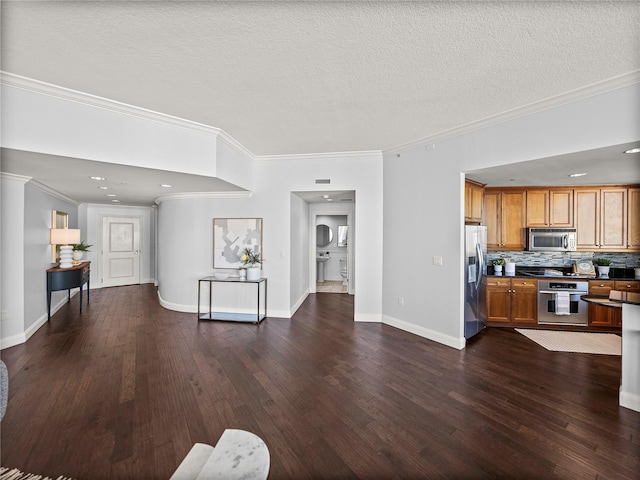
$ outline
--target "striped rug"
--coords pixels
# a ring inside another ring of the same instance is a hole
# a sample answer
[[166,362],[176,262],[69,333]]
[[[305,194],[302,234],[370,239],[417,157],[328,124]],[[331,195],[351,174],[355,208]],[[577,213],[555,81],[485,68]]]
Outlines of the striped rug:
[[612,355],[621,355],[621,337],[614,334],[563,331],[551,330],[519,329],[515,329],[516,331],[532,340],[548,350],[553,351]]
[[[49,477],[35,474],[25,473],[22,472],[17,469],[11,469],[4,467],[0,467],[0,480],[54,480],[52,477]],[[55,479],[56,480],[73,480],[68,477],[60,476]]]

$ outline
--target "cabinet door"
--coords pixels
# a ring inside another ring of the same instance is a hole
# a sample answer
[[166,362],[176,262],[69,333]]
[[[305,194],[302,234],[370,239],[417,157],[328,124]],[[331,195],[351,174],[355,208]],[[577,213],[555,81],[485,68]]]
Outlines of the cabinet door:
[[599,233],[600,191],[597,189],[576,189],[574,192],[574,220],[577,231],[577,249],[588,250],[592,250],[599,247]]
[[500,249],[501,239],[501,220],[500,215],[501,209],[500,204],[501,200],[501,196],[500,192],[490,191],[485,191],[484,196],[484,222],[487,228],[487,248],[490,250],[495,250]]
[[501,202],[501,243],[503,249],[510,250],[524,250],[525,246],[526,205],[526,192],[524,191],[503,191]]
[[588,306],[588,322],[589,326],[598,327],[620,327],[621,325],[622,308],[613,308],[590,303]]
[[511,321],[515,324],[537,324],[537,282],[529,280],[512,279],[511,310]]
[[589,283],[589,294],[599,296],[609,296],[610,291],[615,288],[615,282],[611,280],[591,280],[587,283]]
[[480,185],[469,181],[465,181],[465,221],[473,223],[482,223],[483,201],[483,187]]
[[640,250],[640,188],[630,188],[628,191],[628,222],[627,235],[628,239],[627,244],[627,249]]
[[573,190],[568,190],[551,190],[549,193],[549,226],[561,228],[568,227],[573,227]]
[[527,227],[547,227],[549,224],[549,190],[527,190],[527,205],[526,209],[527,221]]
[[511,306],[510,299],[510,280],[496,280],[492,279],[487,281],[486,292],[486,296],[487,322],[506,323],[510,323],[510,310]]
[[600,249],[608,249],[618,251],[627,249],[627,189],[613,188],[601,189],[600,236]]

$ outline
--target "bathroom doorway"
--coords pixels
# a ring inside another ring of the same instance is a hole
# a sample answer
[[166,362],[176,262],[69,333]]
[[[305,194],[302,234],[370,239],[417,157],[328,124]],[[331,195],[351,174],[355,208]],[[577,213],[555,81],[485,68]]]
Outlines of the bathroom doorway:
[[316,241],[315,255],[316,261],[316,293],[341,293],[345,294],[349,292],[348,257],[349,234],[348,215],[344,214],[326,215],[318,213],[315,217]]

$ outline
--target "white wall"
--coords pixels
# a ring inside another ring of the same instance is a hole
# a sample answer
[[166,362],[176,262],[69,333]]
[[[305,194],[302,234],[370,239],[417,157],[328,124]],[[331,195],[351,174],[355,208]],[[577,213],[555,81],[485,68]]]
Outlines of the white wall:
[[197,279],[212,274],[212,218],[217,217],[263,217],[264,274],[269,280],[269,316],[289,317],[297,306],[297,300],[293,298],[291,280],[302,283],[293,289],[305,293],[309,288],[309,274],[301,267],[294,279],[291,273],[292,250],[296,256],[293,260],[298,261],[304,253],[304,246],[289,244],[304,234],[292,234],[292,218],[305,216],[303,205],[296,201],[293,216],[291,191],[325,191],[328,185],[315,186],[315,178],[331,178],[331,190],[355,190],[358,199],[355,215],[359,219],[356,230],[354,253],[366,260],[360,263],[356,260],[357,277],[363,280],[356,285],[355,316],[356,321],[381,321],[381,309],[382,221],[380,213],[382,209],[382,158],[378,154],[316,159],[261,160],[255,163],[254,175],[256,186],[250,198],[194,197],[183,196],[163,199],[158,208],[159,267],[158,272],[159,294],[164,306],[183,311],[194,311],[197,303]]
[[296,310],[306,298],[309,292],[309,258],[311,254],[309,247],[309,206],[307,202],[297,195],[292,193],[291,195],[290,220],[291,229],[290,236],[290,274],[289,278],[290,286],[290,303],[292,312]]
[[[384,253],[383,322],[461,349],[465,344],[463,336],[463,269],[462,265],[464,185],[463,172],[493,166],[514,163],[634,141],[640,139],[640,85],[639,83],[456,137],[431,145],[384,157]],[[432,256],[443,256],[442,267],[432,265]],[[405,298],[405,306],[399,306],[398,297]]]

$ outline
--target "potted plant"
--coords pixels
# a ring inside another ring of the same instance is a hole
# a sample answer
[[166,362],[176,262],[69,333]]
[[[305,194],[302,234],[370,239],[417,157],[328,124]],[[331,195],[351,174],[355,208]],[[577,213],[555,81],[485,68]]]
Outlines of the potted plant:
[[502,273],[503,266],[505,262],[503,258],[497,258],[492,260],[492,264],[494,268],[494,273]]
[[248,247],[243,250],[243,252],[240,257],[240,261],[246,268],[246,279],[250,281],[260,280],[260,275],[261,265],[262,261],[260,252],[255,252]]
[[72,246],[72,250],[73,260],[75,264],[79,263],[79,262],[84,256],[85,252],[90,252],[89,248],[93,245],[88,245],[83,242],[82,240],[80,244],[73,244]]
[[604,258],[598,258],[594,259],[593,263],[595,263],[597,267],[599,275],[599,278],[608,278],[610,269],[610,266],[612,262],[610,259]]

